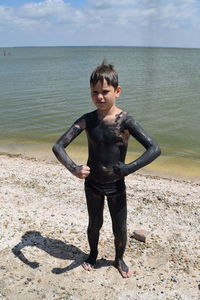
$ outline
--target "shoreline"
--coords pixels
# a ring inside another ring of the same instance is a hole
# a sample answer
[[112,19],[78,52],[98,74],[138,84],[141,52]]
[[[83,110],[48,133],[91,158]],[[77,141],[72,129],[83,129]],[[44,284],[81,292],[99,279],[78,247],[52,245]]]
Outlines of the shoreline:
[[[164,172],[160,169],[160,164],[159,167],[154,167],[152,168],[149,166],[140,170],[133,174],[128,175],[132,175],[132,176],[136,175],[152,178],[159,178],[165,180],[171,180],[179,182],[188,182],[196,184],[200,184],[200,178],[194,175],[194,176],[185,177],[180,175],[180,172],[176,173]],[[42,155],[41,154],[41,153],[37,155],[28,155],[20,153],[19,153],[0,152],[0,160],[2,158],[1,157],[14,158],[18,159],[17,158],[29,161],[34,161],[38,163],[40,162],[55,165],[59,165],[63,168],[64,168],[56,158],[54,158],[54,155],[50,155],[48,159]],[[80,163],[86,160],[85,158],[75,154],[73,151],[69,151],[69,152],[73,158],[73,159],[77,159],[76,163]]]
[[[162,153],[157,159],[137,172],[140,173],[149,175],[154,174],[152,175],[174,179],[191,181],[198,182],[200,181],[200,161],[196,159],[193,159],[185,157],[172,156],[168,156]],[[23,143],[25,144],[19,143],[14,142],[12,143],[3,143],[1,146],[0,155],[6,155],[21,156],[26,158],[30,158],[47,161],[48,162],[58,162],[51,150],[54,143]],[[85,145],[73,144],[68,146],[68,152],[70,156],[76,163],[81,164],[87,164],[87,148]],[[126,163],[128,163],[140,156],[142,152],[132,152],[128,151],[127,154]]]
[[[133,271],[133,277],[123,280],[112,264],[114,257],[114,248],[110,217],[106,202],[104,213],[104,224],[101,230],[99,245],[99,258],[96,268],[91,272],[87,272],[80,266],[88,252],[88,246],[86,232],[88,219],[82,180],[74,177],[58,163],[32,158],[26,158],[22,155],[0,154],[0,165],[1,225],[3,229],[1,234],[0,257],[0,299],[5,300],[17,300],[21,299],[38,300],[44,299],[95,300],[128,299],[147,300],[197,300],[199,293],[199,231],[198,215],[199,207],[200,184],[193,182],[137,173],[129,175],[126,179],[128,206],[128,241],[124,259]],[[145,244],[132,238],[133,230],[143,229],[149,232]]]

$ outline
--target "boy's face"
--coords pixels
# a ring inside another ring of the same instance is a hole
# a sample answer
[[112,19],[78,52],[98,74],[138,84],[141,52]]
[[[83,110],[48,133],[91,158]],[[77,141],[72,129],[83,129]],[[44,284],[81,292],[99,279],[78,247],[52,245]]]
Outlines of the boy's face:
[[121,90],[121,87],[119,86],[115,89],[112,85],[108,85],[107,81],[104,78],[103,85],[99,80],[95,86],[91,86],[91,97],[94,104],[97,108],[99,110],[108,110],[114,106],[115,106],[116,97],[117,98],[118,98],[120,94]]

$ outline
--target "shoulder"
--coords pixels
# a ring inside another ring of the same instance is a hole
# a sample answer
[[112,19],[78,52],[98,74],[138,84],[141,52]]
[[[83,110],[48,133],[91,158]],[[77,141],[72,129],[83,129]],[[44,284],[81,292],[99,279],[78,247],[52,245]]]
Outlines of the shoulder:
[[84,126],[84,129],[88,127],[88,124],[94,123],[97,118],[97,115],[96,110],[91,112],[90,112],[83,115],[73,123],[76,125],[79,125],[82,129]]
[[128,127],[132,127],[137,123],[136,121],[132,116],[130,113],[123,111],[123,120],[125,127],[130,128]]
[[89,112],[84,115],[84,116],[86,119],[90,119],[97,118],[97,110],[96,110]]

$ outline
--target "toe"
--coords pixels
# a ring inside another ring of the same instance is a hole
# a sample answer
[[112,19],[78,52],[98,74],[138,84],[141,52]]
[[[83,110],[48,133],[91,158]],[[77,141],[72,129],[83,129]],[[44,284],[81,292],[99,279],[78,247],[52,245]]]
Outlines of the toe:
[[83,268],[87,271],[91,271],[93,269],[92,265],[88,264],[90,263],[84,262],[82,265]]
[[123,278],[128,278],[132,275],[131,274],[130,272],[120,272]]
[[130,278],[132,275],[133,273],[130,269],[127,273],[127,278]]

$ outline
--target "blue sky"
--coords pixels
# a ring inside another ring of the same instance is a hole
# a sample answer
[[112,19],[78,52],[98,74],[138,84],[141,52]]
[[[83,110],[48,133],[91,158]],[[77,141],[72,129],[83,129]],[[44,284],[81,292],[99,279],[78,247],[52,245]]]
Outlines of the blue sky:
[[91,0],[28,0],[0,0],[0,47],[21,46],[92,45],[113,45],[136,46],[183,47],[191,47],[200,48],[200,0]]

